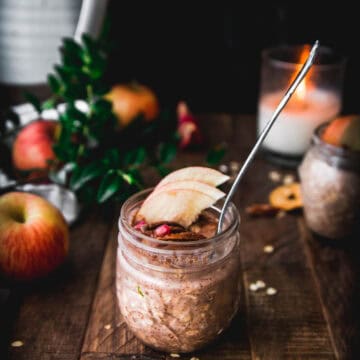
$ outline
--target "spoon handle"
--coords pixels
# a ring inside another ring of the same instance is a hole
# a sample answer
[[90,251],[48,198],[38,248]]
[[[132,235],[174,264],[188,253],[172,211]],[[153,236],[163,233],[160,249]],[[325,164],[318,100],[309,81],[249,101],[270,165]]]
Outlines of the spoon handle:
[[225,213],[228,206],[237,188],[240,181],[260,147],[261,144],[267,135],[275,121],[293,94],[300,83],[306,75],[310,69],[313,64],[314,59],[319,46],[319,42],[317,39],[312,47],[308,57],[306,61],[288,89],[280,102],[271,118],[266,125],[258,137],[256,142],[236,177],[233,184],[228,193],[221,211],[218,224],[217,233],[220,233],[221,231]]

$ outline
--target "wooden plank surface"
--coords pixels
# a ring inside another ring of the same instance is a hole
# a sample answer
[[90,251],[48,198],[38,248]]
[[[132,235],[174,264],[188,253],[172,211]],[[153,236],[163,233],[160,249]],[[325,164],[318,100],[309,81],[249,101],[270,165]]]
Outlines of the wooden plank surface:
[[[245,207],[255,202],[265,202],[271,188],[277,185],[268,179],[268,172],[279,168],[263,160],[261,154],[251,167],[234,199],[241,212],[241,258],[243,269],[243,296],[239,313],[228,330],[212,345],[195,354],[182,355],[180,359],[189,359],[194,356],[202,360],[275,359],[360,359],[360,321],[357,310],[360,298],[359,283],[359,260],[353,244],[332,244],[322,241],[309,232],[303,220],[301,212],[280,218],[250,218],[244,211]],[[142,345],[128,330],[119,313],[114,292],[114,277],[118,210],[114,216],[100,217],[98,213],[74,226],[71,233],[72,245],[68,262],[51,278],[32,287],[13,288],[11,294],[1,292],[8,306],[0,323],[5,324],[0,339],[0,359],[54,360],[137,359],[173,359],[169,355],[156,352]],[[232,117],[228,115],[205,115],[201,119],[201,125],[210,143],[227,142],[230,148],[223,163],[242,163],[255,139],[255,122],[253,116]],[[175,167],[203,163],[205,154],[188,152],[182,154],[175,162]],[[276,288],[277,294],[273,296],[266,295],[265,290],[249,291],[249,285],[256,280],[262,280],[269,286]],[[20,348],[10,348],[9,342],[20,339],[25,345]],[[263,247],[268,244],[274,245],[275,251],[271,254],[264,253]],[[282,174],[296,174],[296,170],[279,169]]]
[[[244,276],[247,292],[248,329],[254,357],[262,359],[331,359],[335,358],[327,326],[318,297],[313,277],[303,250],[298,227],[298,214],[286,215],[280,218],[275,217],[267,218],[251,218],[242,211],[242,259],[245,270]],[[259,161],[256,166],[249,171],[249,175],[253,180],[247,184],[246,194],[241,194],[240,201],[245,206],[255,202],[264,202],[267,198],[267,194],[274,185],[269,181],[264,181],[272,167]],[[273,287],[277,291],[276,295],[270,296],[266,294],[266,290],[249,291],[249,286],[258,280],[264,281],[267,287]],[[274,252],[270,254],[264,253],[264,248],[267,244],[274,247]]]
[[[268,172],[275,169],[260,158],[255,162],[235,198],[235,202],[242,211],[241,235],[242,251],[242,259],[244,270],[244,287],[242,303],[239,314],[228,331],[213,345],[199,352],[182,357],[189,358],[194,356],[204,360],[213,359],[334,359],[334,354],[330,337],[312,275],[302,248],[297,220],[300,214],[279,219],[250,219],[243,213],[244,207],[254,202],[266,202],[268,193],[274,184],[267,180]],[[116,245],[112,243],[108,248],[100,279],[82,352],[82,360],[96,358],[96,354],[100,354],[105,359],[112,359],[115,353],[121,360],[127,356],[140,354],[155,359],[171,359],[168,354],[157,353],[144,346],[132,335],[119,315],[114,290],[114,274]],[[244,158],[255,137],[253,119],[244,120],[228,122],[225,116],[221,122],[216,118],[210,117],[206,119],[208,137],[218,139],[219,132],[224,136],[221,140],[231,144],[231,148],[225,159],[227,163],[234,161],[240,163]],[[264,290],[253,293],[248,290],[250,283],[260,279],[279,290],[275,296],[267,296]],[[263,256],[263,246],[269,243],[275,246],[276,252],[270,256]],[[227,123],[222,133],[220,126],[223,122]],[[106,324],[111,324],[111,329],[105,330]]]
[[360,313],[358,309],[360,302],[360,259],[358,249],[358,245],[359,239],[354,238],[347,242],[327,241],[312,233],[306,226],[305,222],[301,219],[299,225],[303,234],[304,248],[306,252],[313,271],[315,275],[317,289],[324,308],[324,312],[329,324],[329,330],[332,336],[337,353],[339,359],[360,359]]
[[44,281],[29,286],[19,287],[13,290],[22,303],[12,325],[11,332],[6,340],[10,342],[19,340],[25,344],[20,348],[8,347],[7,353],[0,359],[49,360],[63,360],[78,359],[87,324],[102,258],[103,251],[109,235],[109,219],[105,219],[98,212],[94,212],[89,218],[74,226],[71,232],[69,257],[61,269]]

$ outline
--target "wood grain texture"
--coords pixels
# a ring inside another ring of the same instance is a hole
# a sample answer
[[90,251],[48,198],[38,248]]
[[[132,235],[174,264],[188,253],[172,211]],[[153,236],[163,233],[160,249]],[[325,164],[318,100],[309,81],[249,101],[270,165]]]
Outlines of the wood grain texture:
[[[98,286],[86,335],[82,350],[82,355],[81,360],[92,359],[96,354],[100,354],[105,358],[113,359],[131,358],[132,355],[142,355],[144,359],[173,359],[169,354],[165,354],[154,351],[149,348],[144,346],[131,332],[127,327],[119,312],[115,292],[115,275],[116,245],[117,229],[114,229],[105,255]],[[246,333],[245,308],[243,305],[237,317],[234,320],[231,326],[219,340],[203,350],[185,357],[197,356],[203,360],[209,360],[222,359],[226,360],[237,359],[242,359],[246,360],[251,359],[249,343]],[[196,153],[186,152],[177,159],[177,166],[185,166],[189,158],[193,160],[188,164],[202,164],[204,157],[203,153]],[[206,117],[207,125],[207,138],[214,143],[212,136],[221,131],[222,123],[210,116]],[[232,136],[232,132],[229,129],[228,136]],[[105,329],[105,325],[110,325],[110,329]],[[117,357],[110,357],[115,353]],[[130,357],[121,357],[129,354]],[[224,119],[230,120],[229,118],[224,117]],[[241,303],[245,304],[244,299]],[[226,141],[225,137],[222,141]]]
[[[97,291],[93,305],[90,319],[82,350],[81,360],[90,359],[97,353],[105,357],[114,354],[120,359],[126,355],[143,355],[145,359],[171,359],[170,355],[157,352],[143,345],[132,333],[128,328],[123,320],[119,311],[115,293],[115,276],[116,246],[116,233],[114,233],[108,245],[104,259]],[[219,340],[204,350],[188,356],[199,356],[202,360],[229,359],[250,359],[249,345],[246,333],[245,310],[244,306],[235,319],[230,327]]]
[[[302,214],[292,214],[279,218],[275,216],[271,217],[253,218],[246,214],[244,210],[248,205],[268,202],[268,196],[271,190],[282,183],[273,183],[269,178],[270,171],[275,170],[282,176],[292,175],[296,178],[296,174],[294,170],[280,169],[263,160],[260,152],[240,185],[234,200],[241,212],[241,225],[240,229],[242,249],[241,255],[244,271],[244,278],[247,306],[247,329],[250,340],[253,359],[334,359],[334,354],[327,326],[315,288],[315,283],[304,253],[297,224],[297,219]],[[236,121],[235,137],[242,140],[232,147],[232,152],[236,151],[240,160],[244,161],[255,139],[255,125],[250,118],[242,121]],[[249,290],[250,284],[260,280],[265,281],[266,287],[255,292]],[[274,246],[274,252],[270,254],[264,253],[263,249],[266,244]],[[267,287],[274,287],[277,291],[276,295],[271,296],[266,294]]]
[[358,310],[360,302],[360,259],[358,255],[358,243],[359,239],[354,238],[344,242],[331,241],[323,238],[311,232],[307,227],[303,219],[299,219],[299,226],[302,232],[302,238],[304,243],[304,247],[312,267],[317,283],[317,287],[323,306],[325,315],[329,324],[329,330],[332,336],[337,353],[338,359],[360,359],[360,314]]
[[[308,231],[301,212],[289,214],[281,218],[274,217],[252,218],[244,212],[246,206],[258,202],[267,202],[269,191],[280,183],[270,181],[268,175],[271,170],[279,171],[281,175],[291,174],[296,175],[296,170],[283,169],[269,163],[259,154],[244,178],[234,198],[241,214],[241,258],[243,270],[243,290],[240,310],[229,329],[215,342],[197,353],[184,355],[179,358],[189,360],[193,356],[203,360],[264,360],[301,359],[324,360],[334,359],[345,360],[360,359],[360,320],[357,309],[360,299],[360,262],[354,243],[340,244],[325,242]],[[62,268],[50,278],[33,286],[14,288],[7,302],[11,302],[16,318],[10,324],[9,332],[0,340],[0,344],[6,342],[7,354],[1,354],[0,359],[23,360],[96,360],[165,360],[174,359],[167,354],[156,352],[144,346],[128,329],[119,312],[114,289],[118,210],[114,215],[102,217],[96,212],[83,222],[75,225],[71,232],[72,246],[70,258]],[[209,146],[224,142],[230,147],[223,161],[231,169],[230,164],[239,165],[244,161],[257,136],[254,116],[232,116],[225,114],[203,114],[199,118]],[[177,167],[204,163],[204,151],[186,151],[181,154],[171,166]],[[253,292],[248,288],[255,280],[261,280],[278,291],[274,296],[267,295],[264,289]],[[14,340],[24,340],[24,346],[20,348],[9,348],[8,343]],[[276,250],[270,254],[263,252],[263,246],[272,244]],[[149,183],[156,183],[156,175],[149,173]]]
[[63,360],[78,359],[86,327],[95,289],[103,252],[108,238],[110,226],[112,219],[105,219],[98,213],[94,212],[91,216],[81,223],[74,226],[70,234],[70,246],[69,257],[63,267],[47,279],[17,289],[18,294],[22,296],[22,304],[9,337],[9,341],[21,340],[25,345],[18,348],[8,347],[8,354],[4,355],[1,359],[7,358],[17,360],[51,360]]
[[93,304],[85,339],[82,348],[82,353],[92,352],[101,353],[143,354],[145,348],[127,328],[119,312],[115,292],[115,270],[118,226],[114,226],[108,243],[102,266],[98,284]]
[[[262,160],[260,155],[249,172],[234,199],[242,214],[241,234],[242,238],[242,258],[244,269],[244,289],[241,309],[229,330],[215,343],[201,351],[190,355],[205,359],[289,359],[293,358],[310,359],[333,359],[334,355],[327,326],[317,294],[312,273],[306,262],[297,225],[297,215],[287,216],[283,219],[272,218],[256,219],[247,218],[243,211],[246,205],[255,202],[266,202],[268,194],[273,185],[268,179],[268,173],[273,167]],[[166,354],[155,353],[136,340],[121,319],[118,310],[113,287],[115,260],[115,244],[108,247],[101,276],[83,349],[82,360],[89,358],[99,352],[110,359],[112,354],[120,356],[139,354],[153,358],[166,358]],[[236,119],[226,125],[222,141],[230,143],[231,147],[226,157],[226,163],[234,162],[239,163],[244,160],[255,136],[253,120]],[[261,279],[280,291],[275,297],[267,296],[264,291],[253,293],[248,290],[249,283]],[[221,130],[223,120],[218,122],[215,117],[206,117],[208,139],[212,144]],[[268,243],[276,244],[276,253],[271,256],[264,256],[263,246]],[[111,326],[111,330],[106,331],[103,327],[107,321]],[[283,175],[294,172],[282,170]],[[111,314],[115,314],[115,322],[111,318]],[[177,166],[181,166],[181,159]]]

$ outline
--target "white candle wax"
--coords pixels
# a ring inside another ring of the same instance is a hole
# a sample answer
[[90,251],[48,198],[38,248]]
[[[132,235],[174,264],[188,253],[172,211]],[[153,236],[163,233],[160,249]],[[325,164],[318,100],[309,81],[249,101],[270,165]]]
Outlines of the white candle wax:
[[[339,114],[341,107],[341,102],[339,98],[334,92],[316,89],[308,90],[304,99],[295,98],[296,92],[282,111],[270,130],[263,143],[263,147],[272,151],[287,155],[296,156],[302,156],[310,144],[311,137],[315,128],[322,123],[330,120]],[[258,132],[260,133],[270,119],[281,100],[284,94],[279,92],[275,92],[264,95],[259,101],[258,114]]]

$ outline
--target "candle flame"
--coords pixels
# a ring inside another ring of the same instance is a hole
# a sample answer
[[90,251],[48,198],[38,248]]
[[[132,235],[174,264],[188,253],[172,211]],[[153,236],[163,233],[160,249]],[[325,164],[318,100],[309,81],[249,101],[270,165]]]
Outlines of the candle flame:
[[[310,49],[311,51],[310,45],[304,45],[303,50],[302,50],[300,55],[299,62],[296,66],[296,69],[294,73],[293,77],[291,81],[292,82],[302,67],[306,60],[309,55]],[[305,99],[306,95],[307,89],[309,85],[305,77],[298,86],[294,94],[294,96],[298,101],[302,101]],[[311,69],[310,70],[307,76],[308,78],[309,76]]]

